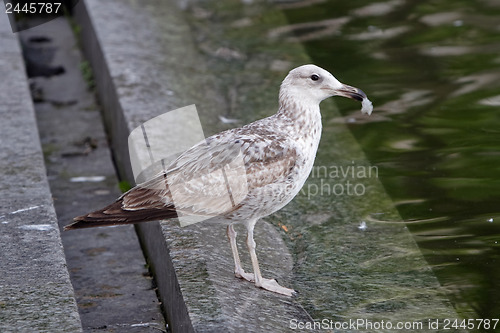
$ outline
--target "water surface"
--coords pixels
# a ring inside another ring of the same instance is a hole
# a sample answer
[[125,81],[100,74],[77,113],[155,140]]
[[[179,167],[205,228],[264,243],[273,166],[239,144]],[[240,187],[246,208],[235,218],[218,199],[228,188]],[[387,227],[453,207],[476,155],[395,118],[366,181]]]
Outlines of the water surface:
[[[291,25],[287,33],[290,39],[302,42],[315,63],[335,73],[341,81],[360,87],[369,95],[375,106],[374,114],[368,119],[359,116],[359,109],[349,101],[336,99],[344,117],[372,164],[378,166],[379,178],[393,199],[424,254],[457,310],[464,316],[471,316],[467,309],[473,308],[479,318],[497,318],[500,311],[500,34],[500,2],[491,0],[475,1],[453,1],[447,0],[425,1],[397,0],[378,3],[362,0],[344,2],[331,0],[321,2],[313,1],[282,5]],[[329,122],[339,121],[325,116],[325,132]]]

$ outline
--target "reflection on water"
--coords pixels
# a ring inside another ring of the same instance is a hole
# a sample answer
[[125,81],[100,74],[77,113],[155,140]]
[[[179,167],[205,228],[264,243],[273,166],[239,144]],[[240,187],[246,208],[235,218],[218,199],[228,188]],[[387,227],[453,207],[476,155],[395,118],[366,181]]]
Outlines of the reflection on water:
[[363,120],[350,104],[337,100],[345,119],[330,119],[325,114],[325,122],[343,121],[348,123],[373,165],[378,165],[380,179],[393,199],[439,279],[459,311],[472,307],[481,318],[497,318],[500,311],[500,89],[500,2],[491,0],[473,1],[437,0],[433,1],[395,0],[376,3],[369,1],[299,1],[282,5],[291,26],[270,33],[289,36],[290,42],[303,41],[314,62],[335,73],[341,81],[361,85],[373,101],[375,110],[370,120]]

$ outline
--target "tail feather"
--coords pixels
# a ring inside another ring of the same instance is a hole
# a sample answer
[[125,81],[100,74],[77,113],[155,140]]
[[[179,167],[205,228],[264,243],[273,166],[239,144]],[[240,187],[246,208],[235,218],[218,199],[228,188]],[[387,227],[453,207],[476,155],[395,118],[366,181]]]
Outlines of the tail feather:
[[69,230],[95,227],[108,226],[139,223],[143,222],[156,221],[162,219],[176,218],[177,215],[174,207],[140,209],[132,210],[123,209],[122,202],[124,200],[120,199],[102,209],[81,216],[75,217],[72,223],[64,227],[64,230]]

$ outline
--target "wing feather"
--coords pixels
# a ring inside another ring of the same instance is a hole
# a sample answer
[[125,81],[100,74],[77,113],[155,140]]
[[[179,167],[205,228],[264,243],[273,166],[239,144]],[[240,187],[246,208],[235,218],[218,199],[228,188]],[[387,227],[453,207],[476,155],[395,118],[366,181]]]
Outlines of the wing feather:
[[192,215],[204,217],[223,216],[237,210],[245,204],[245,198],[255,196],[276,185],[285,184],[297,160],[297,149],[294,142],[286,134],[273,132],[266,126],[261,126],[266,119],[241,128],[226,131],[210,137],[194,146],[182,154],[164,171],[159,173],[151,179],[138,185],[124,194],[110,205],[94,212],[75,218],[73,223],[64,228],[72,229],[143,222],[161,219],[166,219],[184,215]]
[[267,185],[283,181],[295,164],[297,156],[297,151],[293,142],[285,135],[280,135],[270,131],[255,131],[244,127],[237,130],[230,130],[208,138],[194,146],[179,156],[174,162],[170,164],[166,171],[158,174],[150,180],[139,185],[122,196],[123,202],[123,209],[128,210],[149,209],[153,208],[170,210],[174,208],[178,212],[189,215],[223,215],[237,209],[247,195]]

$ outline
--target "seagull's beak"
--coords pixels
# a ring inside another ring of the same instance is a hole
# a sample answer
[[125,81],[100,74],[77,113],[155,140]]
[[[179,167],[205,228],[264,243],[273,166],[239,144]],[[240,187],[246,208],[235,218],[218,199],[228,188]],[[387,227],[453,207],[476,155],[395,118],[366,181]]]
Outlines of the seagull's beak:
[[330,96],[340,96],[345,97],[359,101],[362,105],[361,112],[369,115],[373,112],[373,107],[372,102],[368,99],[366,94],[360,89],[347,85],[335,80],[336,82],[329,86],[325,86],[323,89],[327,90]]
[[340,88],[335,89],[335,95],[350,98],[361,102],[365,99],[367,98],[366,94],[360,89],[347,85],[343,84]]

